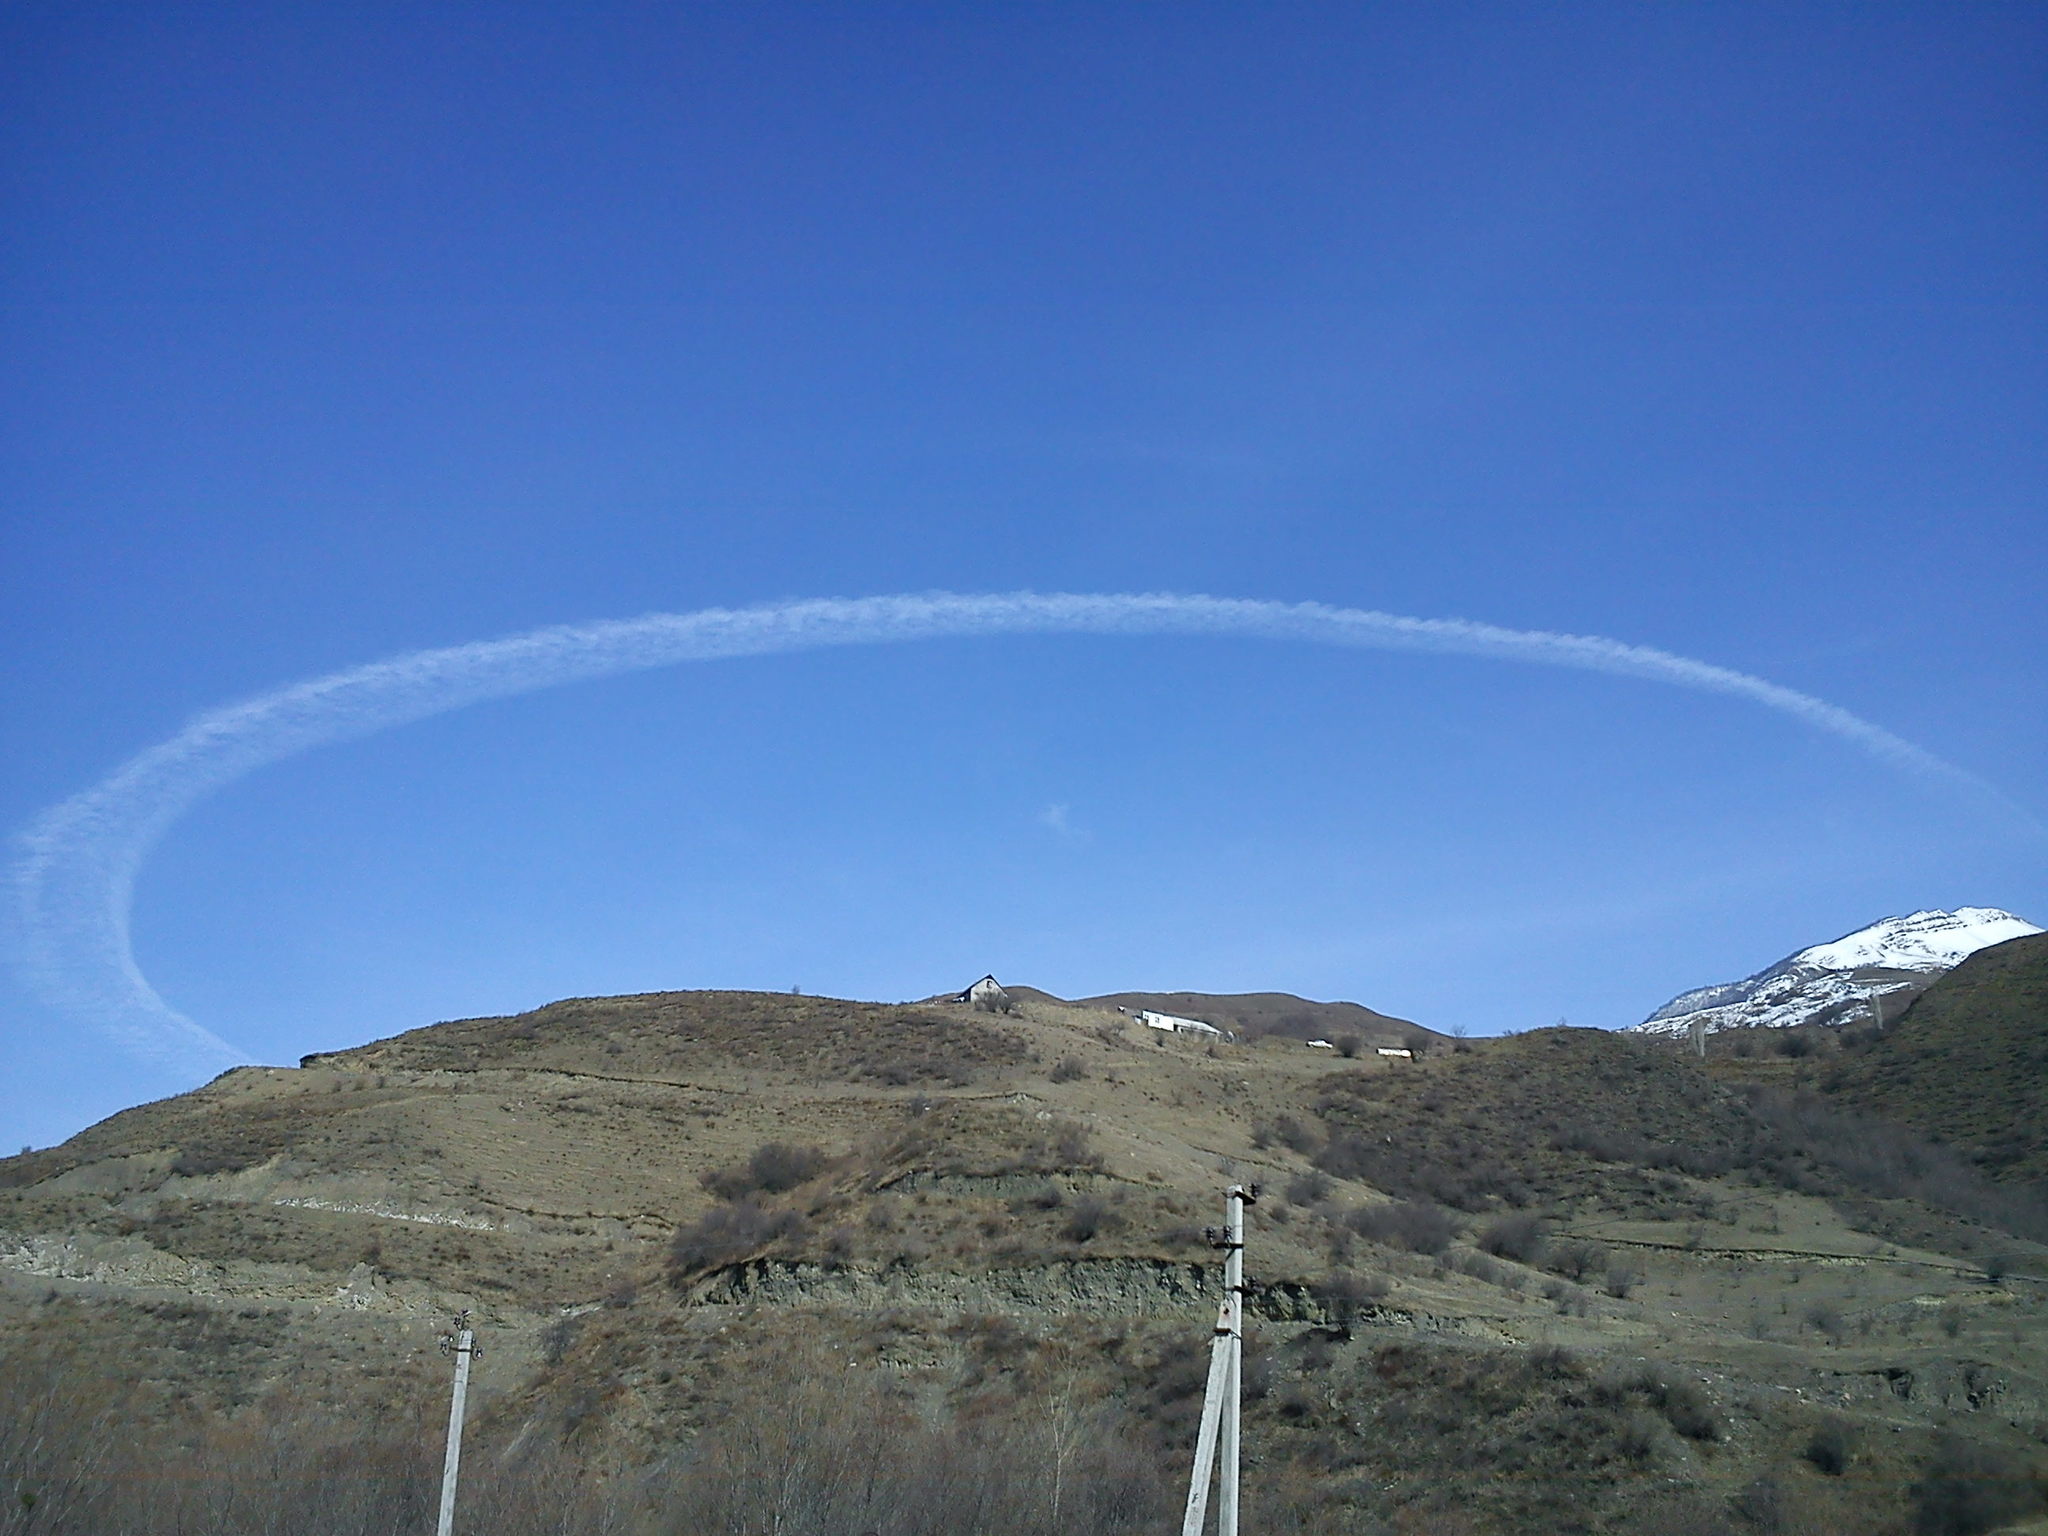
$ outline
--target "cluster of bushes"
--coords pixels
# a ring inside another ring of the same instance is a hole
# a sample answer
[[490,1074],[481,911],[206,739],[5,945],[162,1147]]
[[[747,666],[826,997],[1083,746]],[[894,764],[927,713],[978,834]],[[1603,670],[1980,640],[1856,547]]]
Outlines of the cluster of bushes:
[[1321,1142],[1310,1155],[1316,1168],[1334,1177],[1365,1182],[1404,1198],[1429,1200],[1468,1211],[1480,1211],[1502,1202],[1520,1206],[1534,1198],[1534,1189],[1522,1173],[1509,1165],[1479,1136],[1447,1127],[1428,1145],[1337,1132]]
[[[843,1357],[758,1362],[689,1445],[639,1467],[622,1467],[590,1432],[601,1419],[579,1399],[557,1425],[567,1438],[522,1432],[508,1445],[488,1421],[474,1423],[462,1468],[456,1528],[502,1536],[674,1536],[683,1531],[776,1532],[783,1536],[1126,1536],[1164,1528],[1176,1492],[1154,1448],[1111,1402],[1070,1391],[983,1404],[975,1415],[921,1415],[881,1371],[849,1369]],[[380,1536],[431,1529],[437,1505],[445,1382],[421,1383],[382,1414],[347,1417],[281,1398],[244,1417],[188,1422],[176,1437],[140,1427],[132,1404],[16,1358],[0,1362],[0,1536]]]
[[747,1198],[717,1207],[677,1230],[668,1249],[668,1271],[672,1283],[678,1283],[749,1257],[777,1239],[800,1237],[808,1228],[803,1216],[796,1211],[768,1209]]
[[1361,1206],[1348,1211],[1342,1219],[1348,1228],[1367,1240],[1427,1255],[1441,1254],[1459,1233],[1460,1225],[1448,1210],[1429,1201],[1397,1201],[1382,1205]]
[[753,1255],[775,1241],[800,1237],[809,1230],[802,1212],[765,1205],[764,1199],[785,1195],[820,1176],[832,1166],[832,1160],[821,1148],[773,1142],[762,1145],[743,1163],[707,1172],[700,1177],[701,1185],[724,1202],[676,1231],[667,1251],[667,1272],[671,1285],[681,1283]]
[[1738,1154],[1726,1146],[1697,1147],[1654,1139],[1622,1128],[1593,1125],[1576,1125],[1558,1130],[1550,1142],[1555,1151],[1578,1152],[1602,1162],[1623,1163],[1658,1171],[1674,1171],[1700,1178],[1723,1176],[1738,1164]]
[[2040,1241],[2048,1241],[2048,1204],[2037,1191],[1993,1186],[1965,1160],[1900,1126],[1843,1111],[1812,1095],[1752,1085],[1744,1089],[1749,1108],[1782,1149],[1776,1158],[1760,1161],[1759,1169],[1787,1187],[1827,1190],[1829,1181],[1814,1174],[1823,1171],[1857,1192],[1881,1199],[1909,1198],[1957,1216]]
[[831,1160],[820,1148],[772,1142],[759,1147],[745,1163],[709,1172],[700,1177],[701,1185],[720,1199],[734,1201],[759,1194],[780,1195],[816,1178],[829,1166]]

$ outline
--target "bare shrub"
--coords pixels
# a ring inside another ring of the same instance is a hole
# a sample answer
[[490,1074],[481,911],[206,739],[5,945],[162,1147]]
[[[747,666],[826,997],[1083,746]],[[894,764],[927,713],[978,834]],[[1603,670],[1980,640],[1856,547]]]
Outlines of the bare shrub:
[[1352,1230],[1369,1241],[1398,1246],[1423,1254],[1441,1254],[1457,1234],[1457,1223],[1449,1211],[1429,1201],[1402,1201],[1383,1205],[1357,1207],[1344,1218]]
[[1078,1244],[1090,1241],[1098,1235],[1109,1219],[1109,1210],[1105,1201],[1093,1195],[1084,1195],[1073,1202],[1062,1230],[1067,1240]]
[[1312,1153],[1321,1144],[1314,1131],[1302,1125],[1291,1116],[1282,1115],[1273,1122],[1271,1129],[1272,1137],[1291,1150],[1304,1155]]
[[1839,1346],[1846,1336],[1847,1330],[1843,1317],[1837,1308],[1830,1303],[1816,1301],[1805,1310],[1804,1320],[1822,1334],[1831,1345]]
[[1064,1204],[1065,1196],[1060,1186],[1048,1179],[1036,1190],[1028,1194],[1017,1196],[1008,1203],[1013,1213],[1028,1210],[1050,1211],[1058,1209]]
[[1814,1426],[1801,1452],[1804,1459],[1825,1475],[1840,1476],[1845,1472],[1853,1458],[1857,1440],[1856,1427],[1842,1415],[1830,1414]]
[[1363,1043],[1361,1037],[1354,1033],[1347,1033],[1337,1037],[1334,1043],[1339,1055],[1347,1059],[1355,1059],[1361,1054]]
[[1057,1083],[1065,1083],[1082,1079],[1088,1076],[1085,1066],[1076,1058],[1070,1055],[1061,1058],[1049,1072],[1050,1081]]
[[16,1355],[0,1366],[0,1533],[10,1536],[33,1532],[93,1529],[107,1506],[104,1472],[117,1447],[118,1428],[103,1391],[71,1379],[44,1363]]
[[699,1178],[702,1186],[721,1199],[736,1201],[755,1194],[779,1195],[807,1182],[825,1170],[830,1160],[820,1148],[772,1142],[759,1147],[744,1164],[706,1173]]
[[1710,1399],[1698,1384],[1683,1377],[1671,1367],[1650,1363],[1636,1375],[1634,1384],[1662,1414],[1673,1430],[1690,1440],[1713,1441],[1720,1439],[1721,1426]]
[[1543,1223],[1534,1214],[1518,1213],[1496,1219],[1483,1228],[1478,1239],[1478,1246],[1485,1253],[1527,1264],[1538,1263],[1547,1244]]
[[[1858,1192],[1882,1199],[1911,1198],[1973,1221],[2025,1237],[2048,1241],[2048,1207],[2033,1190],[1995,1187],[1959,1156],[1893,1124],[1841,1111],[1816,1097],[1752,1085],[1743,1090],[1750,1110],[1790,1152],[1828,1170]],[[1765,1158],[1758,1168],[1789,1188],[1806,1188],[1795,1162]]]
[[797,1212],[770,1212],[748,1199],[716,1208],[677,1231],[670,1245],[668,1256],[669,1275],[673,1283],[749,1256],[774,1240],[799,1234],[805,1226]]
[[540,1330],[539,1339],[540,1356],[547,1367],[558,1366],[566,1357],[583,1320],[576,1316],[561,1316],[550,1321]]
[[2017,1459],[2001,1451],[1948,1434],[1933,1446],[1921,1475],[1909,1488],[1916,1536],[1978,1536],[2036,1512],[2042,1505],[2042,1487]]
[[1608,1268],[1605,1277],[1603,1287],[1607,1295],[1616,1299],[1627,1299],[1641,1280],[1641,1274],[1627,1263],[1617,1261]]
[[1382,1276],[1361,1274],[1350,1270],[1338,1270],[1331,1273],[1320,1289],[1320,1293],[1334,1315],[1340,1319],[1348,1319],[1362,1307],[1385,1298],[1392,1290],[1391,1282]]
[[1608,1262],[1608,1251],[1598,1243],[1584,1240],[1576,1240],[1557,1245],[1549,1259],[1549,1267],[1576,1282],[1583,1283],[1588,1275],[1602,1269]]
[[1656,1421],[1648,1415],[1638,1412],[1629,1415],[1624,1419],[1616,1434],[1616,1446],[1621,1455],[1628,1460],[1640,1464],[1654,1459],[1659,1443],[1659,1435]]
[[199,1148],[180,1151],[174,1158],[170,1170],[173,1174],[186,1177],[196,1177],[221,1172],[234,1172],[251,1165],[252,1159],[248,1154],[228,1149]]
[[1316,1169],[1291,1177],[1285,1188],[1286,1199],[1295,1204],[1306,1207],[1316,1206],[1328,1198],[1335,1186],[1328,1176]]

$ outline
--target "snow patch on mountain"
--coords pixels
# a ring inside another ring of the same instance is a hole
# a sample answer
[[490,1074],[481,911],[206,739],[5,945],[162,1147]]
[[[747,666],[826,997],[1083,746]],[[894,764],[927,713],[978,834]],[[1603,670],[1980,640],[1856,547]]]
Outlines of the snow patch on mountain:
[[1710,1032],[1731,1028],[1758,1027],[1782,1028],[1814,1022],[1841,1024],[1898,1012],[1886,1000],[1918,992],[1978,949],[2044,930],[1999,908],[1967,907],[1950,911],[1930,910],[1882,920],[1831,942],[1811,946],[1743,980],[1693,989],[1672,999],[1632,1029],[1651,1034],[1685,1035],[1698,1021]]

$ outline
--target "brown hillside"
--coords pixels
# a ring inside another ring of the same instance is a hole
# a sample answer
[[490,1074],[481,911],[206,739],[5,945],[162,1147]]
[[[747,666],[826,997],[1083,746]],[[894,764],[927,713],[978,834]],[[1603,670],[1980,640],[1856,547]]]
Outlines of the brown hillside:
[[1191,1017],[1252,1037],[1271,1035],[1301,1040],[1320,1038],[1334,1040],[1345,1035],[1356,1035],[1369,1045],[1403,1046],[1412,1033],[1439,1042],[1447,1037],[1406,1020],[1382,1014],[1352,1002],[1316,1002],[1286,993],[1209,994],[1191,992],[1128,992],[1081,999],[1081,1006],[1156,1010],[1182,1017]]
[[2048,934],[2020,937],[1978,952],[1931,985],[1893,1025],[1829,1077],[1828,1088],[1844,1100],[1968,1153],[1989,1175],[2000,1180],[2048,1185]]
[[[453,1021],[282,1069],[240,1069],[191,1094],[117,1115],[59,1148],[0,1162],[0,1499],[33,1493],[55,1529],[132,1536],[188,1531],[354,1536],[420,1525],[447,1376],[434,1339],[466,1307],[487,1340],[473,1395],[481,1529],[665,1535],[677,1529],[1136,1533],[1170,1527],[1198,1410],[1220,1272],[1204,1236],[1227,1178],[1264,1186],[1251,1218],[1248,1496],[1270,1530],[1531,1532],[1750,1529],[1767,1505],[1783,1530],[1909,1530],[1946,1455],[2026,1484],[2031,1427],[2048,1421],[2048,1253],[1928,1181],[1885,1184],[1840,1123],[1722,1084],[1667,1044],[1575,1029],[1426,1049],[1415,1062],[1342,1058],[1278,1034],[1231,1043],[1158,1034],[1111,1010],[1021,993],[1013,1015],[734,992],[565,1001],[518,1017]],[[119,1474],[65,1479],[72,1444]],[[28,1442],[6,1432],[37,1414],[72,1427]],[[1819,1435],[1842,1452],[1822,1471],[1803,1449]]]

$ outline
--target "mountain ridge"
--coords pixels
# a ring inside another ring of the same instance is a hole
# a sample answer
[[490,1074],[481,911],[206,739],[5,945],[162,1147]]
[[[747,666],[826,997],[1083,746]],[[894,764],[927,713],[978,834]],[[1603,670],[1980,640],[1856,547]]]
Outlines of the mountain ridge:
[[1952,910],[1931,909],[1884,918],[1836,939],[1806,947],[1738,981],[1711,984],[1681,992],[1630,1029],[1645,1034],[1683,1036],[1698,1024],[1710,1033],[1729,1029],[1851,1023],[1862,1017],[1880,1024],[1898,1012],[1886,1002],[1915,996],[1978,949],[2043,930],[1999,907],[1963,907]]

